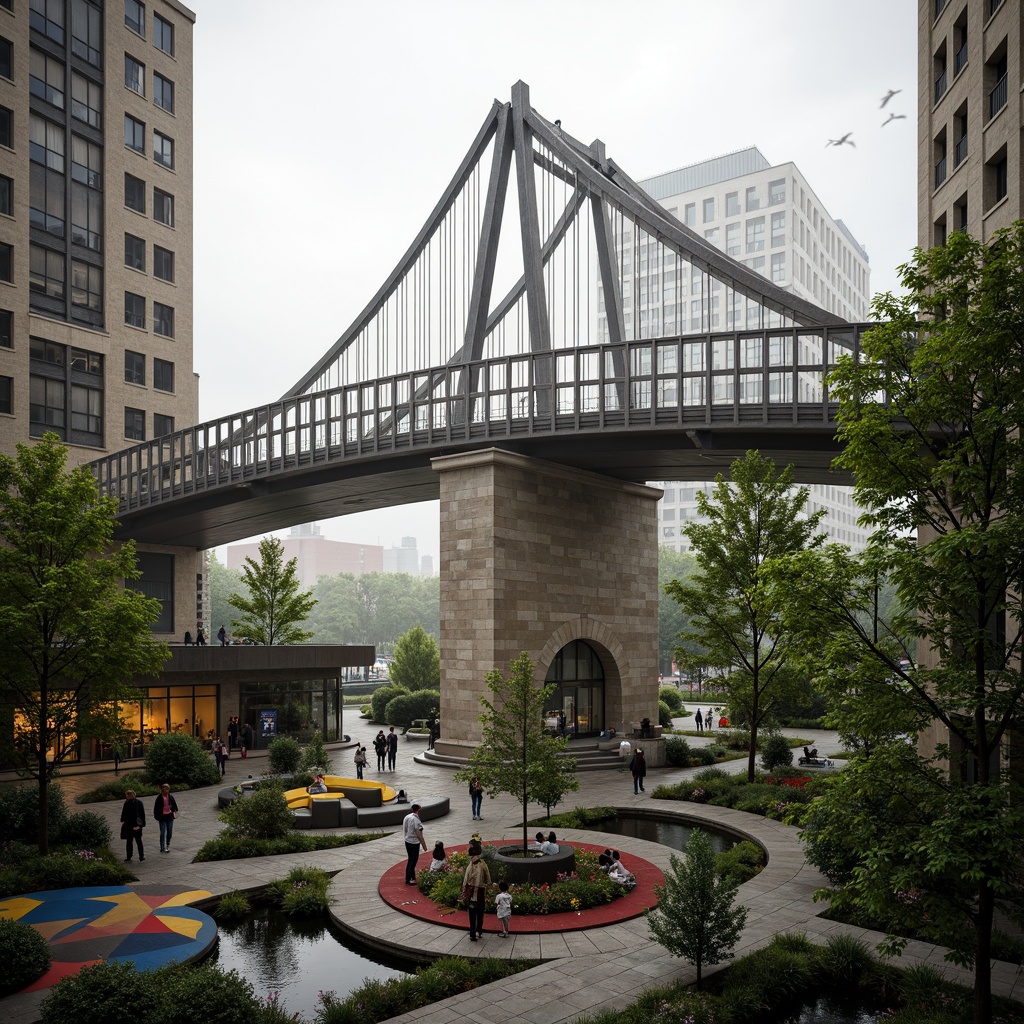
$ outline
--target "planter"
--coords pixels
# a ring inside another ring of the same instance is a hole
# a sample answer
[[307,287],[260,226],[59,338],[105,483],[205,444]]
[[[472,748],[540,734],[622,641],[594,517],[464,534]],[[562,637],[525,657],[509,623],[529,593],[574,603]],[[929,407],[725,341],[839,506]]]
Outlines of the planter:
[[524,857],[522,853],[522,846],[517,844],[498,847],[492,854],[495,865],[501,865],[504,869],[506,882],[518,884],[532,884],[555,883],[559,874],[569,874],[575,871],[575,850],[570,846],[561,843],[558,854],[531,854]]

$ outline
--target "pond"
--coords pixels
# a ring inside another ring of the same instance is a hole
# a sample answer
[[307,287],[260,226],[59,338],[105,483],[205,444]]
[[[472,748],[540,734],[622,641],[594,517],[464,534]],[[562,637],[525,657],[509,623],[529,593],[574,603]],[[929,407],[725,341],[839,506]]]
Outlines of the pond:
[[777,1024],[875,1024],[892,1011],[881,1008],[866,1008],[857,998],[843,999],[832,996],[822,996],[812,1003],[806,1003],[792,1013],[777,1018]]
[[[677,821],[659,820],[646,817],[636,817],[621,813],[618,817],[587,825],[588,831],[605,833],[653,842],[675,850],[683,851],[696,828]],[[714,852],[719,853],[731,849],[739,840],[733,835],[705,827],[700,829],[710,837]]]
[[[357,950],[349,939],[333,932],[324,921],[295,919],[275,909],[260,908],[237,923],[219,923],[219,937],[210,961],[224,970],[235,969],[253,985],[257,995],[264,998],[275,991],[290,1015],[297,1013],[307,1022],[314,1019],[320,992],[331,990],[344,997],[360,986],[365,979],[385,980],[413,972],[416,965],[369,950]],[[374,923],[365,921],[365,929],[371,930]]]

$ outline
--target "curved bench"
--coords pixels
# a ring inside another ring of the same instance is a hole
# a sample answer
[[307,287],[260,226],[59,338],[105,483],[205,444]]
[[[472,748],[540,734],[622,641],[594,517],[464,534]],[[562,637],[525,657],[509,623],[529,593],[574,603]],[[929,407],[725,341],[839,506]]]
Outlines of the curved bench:
[[416,802],[420,804],[419,817],[424,821],[441,817],[450,812],[450,800],[448,796],[442,797],[419,797],[409,803],[401,804],[392,804],[384,807],[360,809],[357,812],[357,823],[359,827],[375,827],[401,824],[411,809],[411,803]]

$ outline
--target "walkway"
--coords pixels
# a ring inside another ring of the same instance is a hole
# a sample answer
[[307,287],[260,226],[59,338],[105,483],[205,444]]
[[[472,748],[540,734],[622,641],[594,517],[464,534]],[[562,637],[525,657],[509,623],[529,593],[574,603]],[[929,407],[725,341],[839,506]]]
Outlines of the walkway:
[[[696,980],[693,969],[652,942],[643,917],[593,929],[542,934],[517,934],[505,941],[487,933],[480,943],[470,943],[464,932],[408,916],[387,906],[377,892],[382,872],[406,857],[401,832],[398,828],[376,842],[317,854],[316,865],[338,873],[332,882],[333,916],[338,927],[379,948],[407,955],[538,957],[547,963],[500,983],[462,994],[406,1016],[418,1024],[444,1024],[467,1017],[483,1024],[559,1024],[585,1014],[627,1006],[649,986]],[[564,810],[576,805],[609,805],[640,812],[685,809],[686,816],[753,837],[769,851],[769,865],[759,876],[742,886],[739,897],[749,913],[738,955],[765,944],[777,931],[803,931],[816,940],[848,927],[818,918],[823,907],[811,898],[824,879],[806,863],[794,829],[777,822],[721,808],[651,800],[653,787],[690,776],[695,771],[668,768],[651,771],[646,792],[635,797],[626,769],[580,774],[580,791],[565,800]],[[255,888],[284,875],[293,866],[311,862],[307,854],[193,865],[194,853],[219,830],[215,788],[179,794],[173,853],[134,865],[141,883],[180,884],[218,894],[238,888]],[[448,793],[452,798],[452,813],[425,825],[429,847],[439,838],[449,845],[463,844],[477,830],[488,841],[521,836],[521,810],[509,797],[485,800],[483,822],[472,822],[468,795],[446,769],[417,764],[412,758],[422,745],[402,740],[395,773],[384,773],[388,784],[405,789],[411,798]],[[25,993],[0,1000],[0,1017],[11,1024],[33,1024],[43,993]],[[913,942],[902,959],[904,963],[926,962],[969,985],[970,974],[943,963],[941,948]],[[625,860],[636,854],[667,871],[670,850],[639,840],[616,838]],[[996,964],[993,989],[1000,994],[1024,999],[1024,986],[1012,965]],[[247,761],[234,756],[228,763],[227,784],[261,774],[266,755],[256,751]],[[71,769],[61,779],[68,800],[111,776]],[[345,730],[365,743],[375,731],[353,713],[346,714]],[[801,730],[824,753],[838,750],[835,734]],[[87,805],[115,825],[120,803]],[[594,833],[566,831],[559,835],[567,841],[603,841]],[[348,771],[349,751],[333,750],[335,772]],[[881,935],[854,931],[873,945]],[[731,762],[732,770],[742,771],[746,762]]]

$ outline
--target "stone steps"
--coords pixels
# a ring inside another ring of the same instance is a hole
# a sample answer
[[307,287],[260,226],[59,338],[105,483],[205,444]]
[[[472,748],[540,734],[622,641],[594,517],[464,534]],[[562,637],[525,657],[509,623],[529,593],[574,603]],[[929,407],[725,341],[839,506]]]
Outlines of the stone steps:
[[[577,759],[577,771],[625,770],[628,764],[626,760],[619,757],[618,750],[608,751],[600,750],[597,745],[581,744],[572,745],[564,754]],[[419,764],[459,769],[468,765],[468,759],[464,757],[438,754],[434,750],[428,749],[415,756],[414,760]]]

